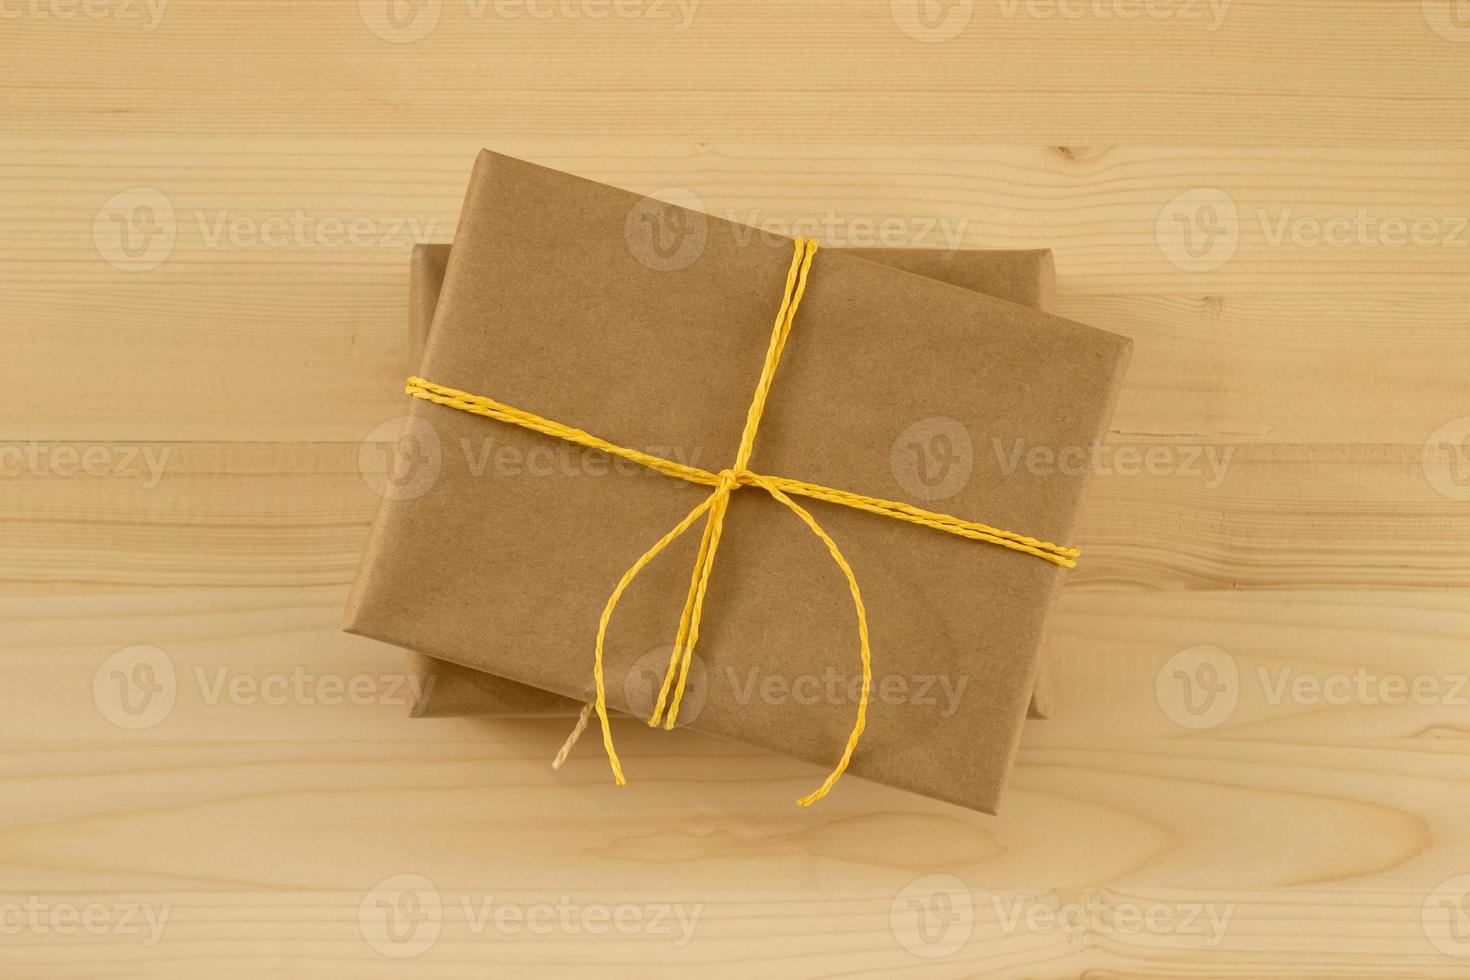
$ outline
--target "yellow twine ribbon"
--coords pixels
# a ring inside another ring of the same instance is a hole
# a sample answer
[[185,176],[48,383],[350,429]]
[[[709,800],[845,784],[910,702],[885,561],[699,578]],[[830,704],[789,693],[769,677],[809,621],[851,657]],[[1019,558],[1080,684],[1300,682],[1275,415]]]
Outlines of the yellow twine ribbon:
[[[758,486],[790,510],[821,540],[848,582],[856,613],[863,681],[854,724],[840,760],[819,788],[796,802],[807,807],[825,796],[847,768],[865,727],[871,684],[871,656],[866,614],[856,577],[836,543],[792,496],[820,500],[931,528],[1037,557],[1065,568],[1075,567],[1078,550],[986,525],[892,501],[787,478],[755,473],[748,466],[774,377],[806,285],[817,243],[811,239],[798,238],[758,385],[750,405],[734,464],[716,473],[612,443],[581,430],[490,399],[414,377],[408,379],[405,393],[426,401],[497,420],[623,458],[671,477],[715,488],[712,493],[627,569],[608,599],[599,622],[594,659],[595,707],[600,723],[604,747],[617,785],[626,784],[609,725],[603,664],[607,626],[622,595],[643,568],[704,516],[705,524],[669,664],[649,725],[671,730],[677,721],[700,628],[701,614],[730,496],[737,487]],[[587,721],[585,709],[577,733]]]

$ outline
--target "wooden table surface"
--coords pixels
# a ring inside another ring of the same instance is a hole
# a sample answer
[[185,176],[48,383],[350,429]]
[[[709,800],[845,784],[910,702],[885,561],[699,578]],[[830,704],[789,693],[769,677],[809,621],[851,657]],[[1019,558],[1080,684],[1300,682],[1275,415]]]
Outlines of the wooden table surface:
[[[0,0],[0,611],[0,974],[8,978],[597,976],[1460,977],[1470,975],[1470,25],[1466,0],[898,0],[867,3],[667,0]],[[473,153],[484,145],[643,192],[686,187],[712,212],[785,229],[805,219],[836,243],[1055,249],[1062,313],[1135,338],[1135,362],[1092,488],[1081,548],[1055,622],[1057,717],[1028,727],[1002,815],[991,818],[852,780],[812,811],[789,806],[818,770],[689,733],[667,736],[626,724],[619,738],[642,778],[617,792],[591,747],[557,775],[546,766],[565,721],[409,720],[398,651],[336,630],[377,498],[362,467],[404,407],[406,261],[413,240],[450,240]]]

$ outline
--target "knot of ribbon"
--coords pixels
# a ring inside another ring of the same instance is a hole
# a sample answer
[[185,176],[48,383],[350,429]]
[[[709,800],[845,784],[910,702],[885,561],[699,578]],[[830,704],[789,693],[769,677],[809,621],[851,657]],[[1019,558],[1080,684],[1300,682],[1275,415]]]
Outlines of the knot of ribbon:
[[759,381],[748,410],[734,464],[714,473],[612,443],[585,432],[490,399],[414,377],[407,379],[406,394],[441,405],[501,421],[630,460],[668,476],[712,487],[711,493],[625,571],[606,602],[597,629],[593,671],[596,696],[584,709],[574,731],[556,758],[558,766],[588,723],[592,711],[598,715],[604,747],[617,785],[626,783],[609,724],[604,673],[604,648],[609,623],[619,600],[641,570],[703,517],[704,527],[668,666],[648,725],[671,730],[676,724],[699,634],[702,612],[731,494],[741,487],[757,486],[788,509],[820,539],[848,583],[856,616],[862,679],[855,720],[840,759],[820,787],[796,802],[805,807],[825,797],[847,768],[865,728],[872,673],[867,616],[856,577],[836,543],[792,496],[826,501],[996,545],[1069,568],[1075,566],[1078,550],[991,526],[925,510],[903,503],[752,471],[748,466],[776,371],[801,302],[818,245],[815,240],[798,237]]

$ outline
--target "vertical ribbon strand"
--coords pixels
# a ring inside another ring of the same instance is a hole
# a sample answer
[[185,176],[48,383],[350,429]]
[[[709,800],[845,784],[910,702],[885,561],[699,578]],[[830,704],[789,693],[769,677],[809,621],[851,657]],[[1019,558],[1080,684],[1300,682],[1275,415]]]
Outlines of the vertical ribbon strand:
[[[746,473],[775,374],[805,289],[812,261],[818,247],[816,240],[797,238],[762,369],[747,416],[733,467],[720,474],[721,480],[715,492],[719,498],[708,518],[707,547],[702,547],[697,560],[690,595],[686,602],[687,632],[682,618],[675,649],[663,687],[668,690],[674,673],[674,660],[678,661],[678,677],[673,689],[673,700],[663,724],[665,730],[673,730],[687,684],[714,557],[722,532],[729,496]],[[663,702],[662,695],[650,725],[657,725]]]
[[[777,369],[807,284],[812,261],[818,247],[815,240],[798,238],[757,387],[749,407],[734,465],[718,474],[718,481],[710,495],[633,564],[622,577],[605,606],[598,629],[594,660],[595,708],[600,723],[604,745],[617,785],[627,784],[614,745],[607,713],[604,668],[604,648],[609,621],[624,591],[643,568],[703,516],[706,521],[668,666],[648,725],[673,730],[687,688],[693,655],[698,641],[703,607],[732,491],[744,485],[758,485],[797,516],[820,539],[848,581],[857,616],[863,684],[855,722],[839,762],[820,787],[797,802],[806,807],[824,797],[846,769],[865,727],[871,686],[871,656],[866,615],[855,576],[837,545],[806,510],[797,504],[776,485],[747,469]],[[563,750],[563,757],[575,737],[576,731]],[[585,727],[585,710],[580,724]]]

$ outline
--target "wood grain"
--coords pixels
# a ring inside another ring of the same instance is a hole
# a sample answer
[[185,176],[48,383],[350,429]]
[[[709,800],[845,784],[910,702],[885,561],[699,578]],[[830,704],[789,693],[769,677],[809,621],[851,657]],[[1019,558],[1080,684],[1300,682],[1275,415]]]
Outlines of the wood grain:
[[[1461,30],[1442,37],[1432,25],[1453,26],[1451,5],[1415,0],[1356,0],[1328,5],[1306,0],[1224,3],[1155,3],[1147,15],[1137,3],[960,2],[932,10],[931,24],[964,27],[951,41],[926,44],[899,25],[922,26],[910,3],[700,2],[684,30],[674,2],[625,2],[629,16],[565,16],[596,5],[540,3],[557,16],[530,17],[527,4],[442,0],[439,19],[420,40],[397,44],[374,35],[355,2],[273,0],[172,0],[156,30],[145,32],[146,19],[30,18],[10,62],[26,104],[9,114],[13,131],[108,134],[337,136],[422,130],[480,140],[487,131],[524,138],[635,141],[696,136],[811,144],[837,139],[1050,145],[1464,145],[1467,67]],[[88,51],[88,84],[78,85],[71,71],[77,50]],[[236,46],[252,56],[233,61],[209,56]],[[404,39],[430,24],[405,17]]]
[[[386,3],[174,0],[166,5],[29,1],[0,5],[0,558],[0,972],[11,978],[534,976],[1462,977],[1470,973],[1470,638],[1469,265],[1470,23],[1440,0],[964,3],[699,2],[686,25],[678,3],[512,2]],[[1061,313],[1135,338],[1135,363],[1097,472],[1080,542],[1086,554],[1055,613],[1056,718],[1026,728],[1004,814],[988,818],[854,781],[813,812],[789,806],[815,770],[736,745],[624,725],[618,736],[634,785],[616,792],[591,746],[551,773],[562,720],[407,719],[400,653],[335,629],[377,499],[369,483],[402,402],[408,245],[451,238],[472,154],[483,144],[645,192],[683,186],[715,214],[857,244],[880,227],[915,247],[1051,247],[1058,256]],[[169,693],[144,728],[115,702],[116,681],[142,661]],[[170,232],[171,245],[141,264],[109,243],[118,216]]]

